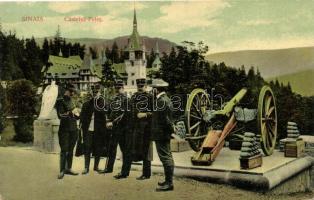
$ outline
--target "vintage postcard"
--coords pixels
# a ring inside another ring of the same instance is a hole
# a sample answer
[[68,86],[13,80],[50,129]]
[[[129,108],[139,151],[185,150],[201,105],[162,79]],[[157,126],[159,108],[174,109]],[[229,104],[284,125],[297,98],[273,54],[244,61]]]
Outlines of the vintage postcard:
[[313,169],[314,143],[314,0],[261,0],[257,1],[241,0],[207,0],[201,1],[188,0],[184,1],[0,1],[0,200],[83,200],[194,199],[230,199],[234,200],[251,199],[313,199],[314,177]]

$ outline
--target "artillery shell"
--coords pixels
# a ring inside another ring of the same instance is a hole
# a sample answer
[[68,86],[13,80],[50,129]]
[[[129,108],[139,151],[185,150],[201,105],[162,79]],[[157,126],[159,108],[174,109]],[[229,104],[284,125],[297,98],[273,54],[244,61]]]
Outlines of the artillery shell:
[[242,140],[245,142],[254,142],[256,140],[253,138],[246,137]]
[[243,142],[242,145],[242,147],[250,147],[254,146],[254,144],[250,142]]
[[260,151],[258,149],[254,151],[254,155],[256,155],[260,154]]
[[287,124],[291,126],[297,126],[297,123],[293,122],[288,122]]
[[251,132],[245,132],[244,135],[246,137],[255,137],[255,134]]
[[288,125],[287,128],[287,130],[298,130],[298,127],[296,126],[292,126]]
[[248,147],[241,147],[241,152],[251,152],[254,150],[252,148]]
[[240,157],[250,157],[251,155],[251,153],[243,152],[241,152],[240,155]]
[[290,134],[290,133],[294,134],[298,134],[299,132],[299,130],[287,130],[287,133]]
[[288,134],[288,138],[297,138],[301,135],[298,134]]

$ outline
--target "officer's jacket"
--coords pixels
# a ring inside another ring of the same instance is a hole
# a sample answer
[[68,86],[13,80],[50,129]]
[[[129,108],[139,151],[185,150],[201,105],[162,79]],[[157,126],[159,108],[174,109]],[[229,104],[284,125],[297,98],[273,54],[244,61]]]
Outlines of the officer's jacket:
[[173,133],[173,126],[172,107],[172,103],[168,96],[164,93],[160,93],[160,95],[155,98],[154,101],[154,110],[152,114],[151,137],[152,140],[167,140],[171,138],[171,134]]
[[119,93],[115,95],[110,103],[109,110],[109,122],[110,120],[113,124],[113,129],[116,130],[116,129],[123,130],[121,129],[126,130],[128,129],[128,120],[130,112],[129,111],[129,106],[128,108],[129,102],[128,97],[124,94]]
[[55,107],[56,107],[58,117],[60,120],[60,124],[59,131],[73,131],[77,130],[77,125],[76,121],[77,119],[72,113],[72,111],[74,108],[75,107],[71,97],[63,96],[65,97],[57,99]]
[[83,103],[83,104],[80,116],[80,121],[82,129],[85,132],[87,132],[92,118],[92,116],[94,112],[94,99],[92,98]]
[[[136,92],[131,98],[130,102],[130,106],[131,110],[130,116],[132,123],[133,127],[131,128],[136,129],[141,129],[143,128],[141,124],[150,124],[151,120],[151,119],[149,115],[153,110],[153,98],[151,94],[146,92]],[[137,114],[140,113],[147,113],[148,115],[148,117],[140,119],[138,119]]]
[[[108,112],[107,104],[105,103],[103,99],[99,98],[98,101],[93,98],[90,99],[83,104],[81,112],[80,117],[83,132],[87,132],[91,121],[92,116],[94,113],[94,132],[97,134],[102,134],[104,133],[106,129],[105,125],[106,121],[106,117]],[[97,104],[98,106],[95,105]]]
[[152,95],[146,92],[136,92],[131,98],[130,103],[130,107],[131,111],[129,119],[130,120],[128,130],[129,128],[128,134],[129,132],[130,136],[127,142],[131,142],[131,148],[132,156],[134,161],[138,161],[146,158],[150,159],[153,157],[147,158],[150,150],[150,140],[151,132],[150,134],[151,128],[150,129],[151,122],[151,118],[149,114],[146,118],[139,119],[137,116],[138,113],[146,113],[148,114],[152,112]]

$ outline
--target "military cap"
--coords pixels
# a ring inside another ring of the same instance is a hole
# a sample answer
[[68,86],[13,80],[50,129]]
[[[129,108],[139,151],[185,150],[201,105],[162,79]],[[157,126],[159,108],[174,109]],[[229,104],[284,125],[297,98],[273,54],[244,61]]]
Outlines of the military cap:
[[151,87],[157,88],[160,87],[168,87],[169,85],[167,82],[161,79],[153,79],[152,82]]
[[114,88],[120,88],[124,86],[124,82],[120,79],[117,79],[115,82],[114,86],[116,87]]
[[146,85],[146,79],[144,78],[139,78],[141,79],[136,79],[136,82],[137,86],[142,86]]

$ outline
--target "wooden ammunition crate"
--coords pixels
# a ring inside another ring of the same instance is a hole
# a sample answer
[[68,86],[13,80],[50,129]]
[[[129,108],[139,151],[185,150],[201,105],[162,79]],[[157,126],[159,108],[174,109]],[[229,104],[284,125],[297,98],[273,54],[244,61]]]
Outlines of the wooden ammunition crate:
[[295,157],[297,158],[303,155],[305,150],[305,144],[303,140],[298,140],[294,141],[290,141],[285,143],[285,157]]
[[241,169],[251,169],[262,166],[262,155],[260,154],[261,155],[257,155],[253,157],[247,158],[240,158],[240,165]]
[[171,151],[174,152],[182,152],[187,151],[191,149],[188,142],[184,140],[180,140],[180,141],[173,139],[171,139],[170,148],[171,146]]

